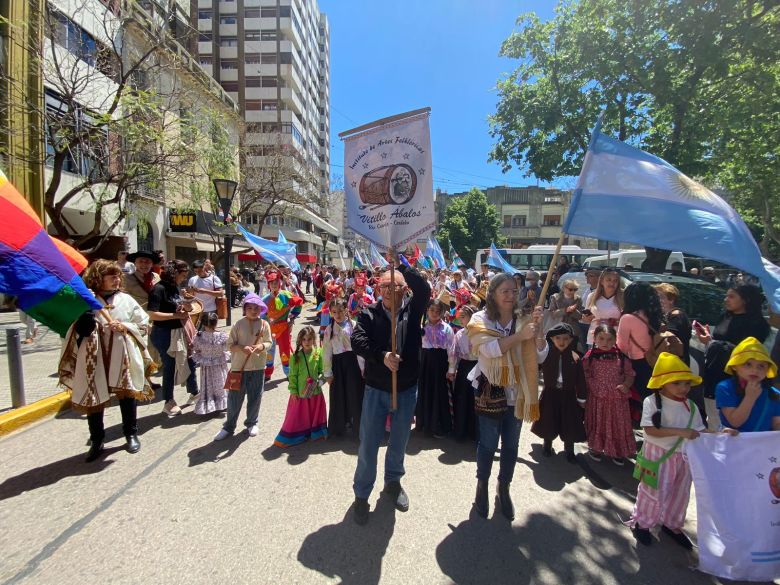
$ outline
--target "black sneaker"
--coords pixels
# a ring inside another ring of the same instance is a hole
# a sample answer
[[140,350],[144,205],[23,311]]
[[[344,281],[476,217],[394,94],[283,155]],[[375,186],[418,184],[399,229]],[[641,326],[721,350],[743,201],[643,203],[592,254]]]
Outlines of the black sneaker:
[[687,550],[693,550],[693,544],[689,538],[682,531],[676,532],[672,530],[665,526],[662,527],[663,532],[667,535],[679,545]]
[[359,525],[366,525],[369,519],[369,511],[370,507],[367,499],[363,498],[356,498],[354,504],[354,521]]
[[409,501],[408,496],[398,481],[394,481],[386,484],[382,492],[389,495],[394,500],[396,509],[402,512],[407,512],[409,509]]
[[652,545],[652,536],[649,529],[642,528],[637,525],[632,530],[633,535],[638,542],[646,546]]

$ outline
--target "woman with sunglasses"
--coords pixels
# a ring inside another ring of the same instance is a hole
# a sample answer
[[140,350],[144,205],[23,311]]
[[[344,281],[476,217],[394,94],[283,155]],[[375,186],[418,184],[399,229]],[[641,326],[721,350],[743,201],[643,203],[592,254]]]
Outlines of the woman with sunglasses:
[[606,324],[617,328],[623,311],[624,302],[623,293],[623,287],[619,273],[613,268],[605,268],[600,275],[596,289],[588,296],[583,314],[582,322],[590,323],[587,338],[587,346],[593,345],[593,336],[597,325]]

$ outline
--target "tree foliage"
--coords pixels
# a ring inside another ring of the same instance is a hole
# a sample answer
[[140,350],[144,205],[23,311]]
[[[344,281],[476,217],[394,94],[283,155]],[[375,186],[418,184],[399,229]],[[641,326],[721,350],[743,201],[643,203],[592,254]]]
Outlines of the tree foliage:
[[777,237],[777,200],[778,96],[780,92],[777,69],[780,58],[780,4],[775,0],[665,0],[651,3],[644,0],[565,0],[559,4],[555,18],[543,23],[534,14],[519,17],[518,30],[503,43],[501,54],[521,61],[516,70],[498,83],[499,101],[496,113],[490,118],[491,134],[497,140],[489,156],[507,170],[515,166],[546,181],[578,174],[592,128],[601,110],[605,108],[603,131],[664,158],[685,173],[734,192],[734,202],[740,210],[765,219],[769,237]]
[[476,188],[472,188],[466,196],[454,198],[445,209],[445,215],[437,236],[445,242],[445,246],[452,245],[466,264],[474,264],[477,250],[491,246],[492,241],[501,246],[503,238],[500,232],[501,221],[497,210],[488,200],[485,193]]

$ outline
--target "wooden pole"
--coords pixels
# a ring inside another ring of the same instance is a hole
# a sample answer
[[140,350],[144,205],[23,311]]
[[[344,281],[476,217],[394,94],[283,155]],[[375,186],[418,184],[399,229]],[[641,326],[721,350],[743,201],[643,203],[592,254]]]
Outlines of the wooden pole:
[[565,236],[566,235],[562,232],[558,242],[548,270],[543,288],[541,292],[540,297],[537,301],[537,306],[543,306],[547,293],[551,283],[552,275],[553,271],[556,267],[560,252]]
[[[396,328],[397,322],[397,316],[395,278],[395,261],[390,263],[390,275],[391,313],[391,351],[394,356],[397,352]],[[397,411],[397,372],[393,371],[391,375],[392,385],[392,411]]]

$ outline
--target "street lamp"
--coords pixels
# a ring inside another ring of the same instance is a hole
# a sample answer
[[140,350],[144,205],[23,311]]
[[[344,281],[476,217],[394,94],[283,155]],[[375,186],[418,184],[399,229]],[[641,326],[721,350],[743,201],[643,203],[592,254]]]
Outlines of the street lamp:
[[326,247],[328,240],[328,234],[325,230],[321,232],[322,248],[322,264],[324,265],[326,262]]
[[[228,224],[232,222],[230,211],[237,187],[237,182],[229,179],[213,179],[214,186],[223,216],[224,223]],[[232,322],[231,314],[232,310],[232,295],[230,277],[230,257],[232,249],[233,239],[233,235],[225,232],[224,237],[223,279],[228,307],[226,319],[226,325],[230,326]]]

